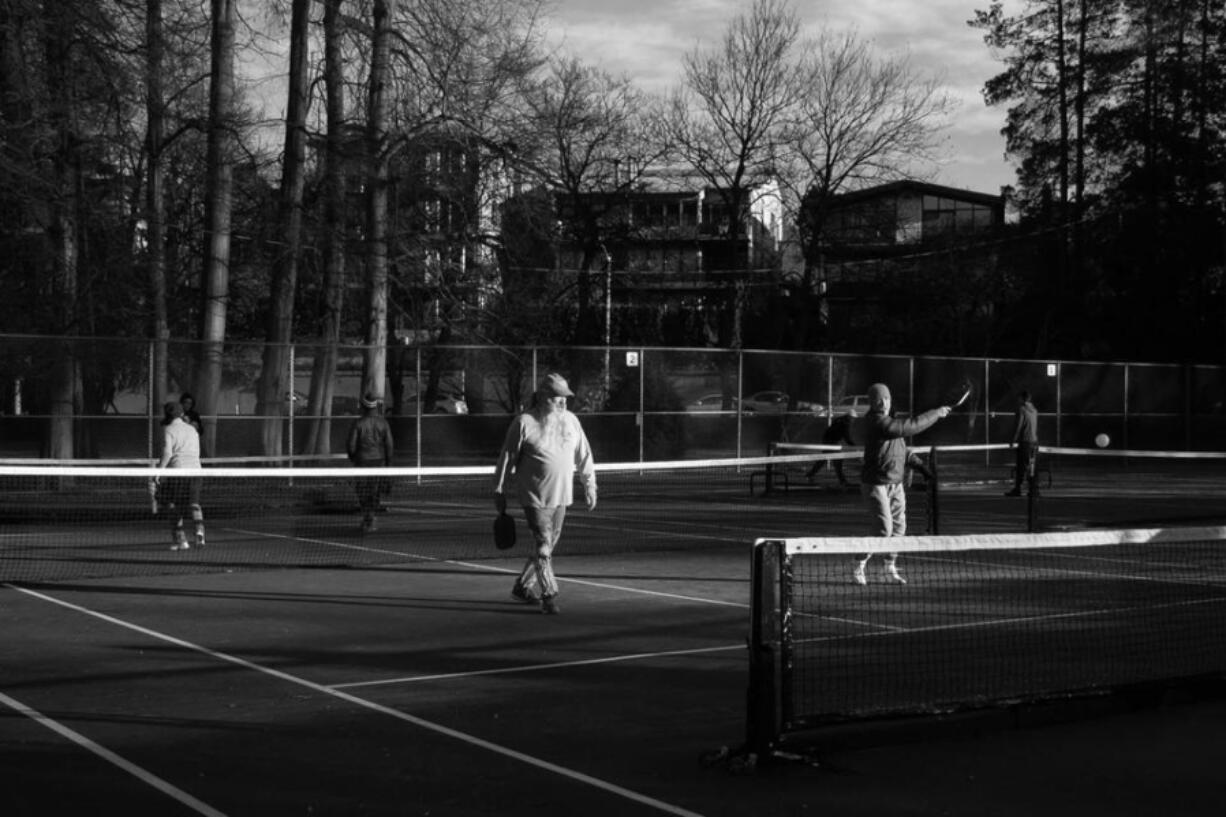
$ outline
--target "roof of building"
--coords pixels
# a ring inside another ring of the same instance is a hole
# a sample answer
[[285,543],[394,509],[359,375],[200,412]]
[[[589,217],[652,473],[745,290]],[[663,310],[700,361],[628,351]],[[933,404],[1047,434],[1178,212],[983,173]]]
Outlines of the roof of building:
[[911,192],[923,195],[934,195],[996,207],[1004,205],[1004,196],[997,194],[992,194],[951,187],[915,180],[900,180],[836,195],[830,201],[830,206],[836,206],[891,196],[906,192]]

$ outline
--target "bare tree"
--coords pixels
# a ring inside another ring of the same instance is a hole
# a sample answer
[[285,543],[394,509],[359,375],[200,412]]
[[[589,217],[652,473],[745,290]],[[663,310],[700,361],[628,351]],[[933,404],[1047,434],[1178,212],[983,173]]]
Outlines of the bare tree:
[[608,245],[613,244],[615,226],[606,220],[607,195],[630,190],[641,178],[643,171],[669,152],[666,134],[657,124],[662,120],[652,100],[624,78],[617,78],[572,58],[552,61],[547,75],[533,84],[526,94],[533,120],[531,133],[542,143],[528,149],[538,158],[534,168],[546,188],[557,196],[566,216],[562,226],[581,249],[578,285],[578,304],[573,341],[582,344],[595,343],[599,336],[592,333],[603,327],[608,335],[607,317],[599,318],[593,313],[591,272],[598,263],[612,276]]
[[[742,227],[755,185],[774,174],[781,130],[794,109],[801,90],[799,67],[794,54],[800,31],[798,18],[785,0],[755,0],[748,12],[732,20],[719,47],[708,50],[697,49],[683,58],[684,84],[672,98],[668,130],[680,159],[699,174],[722,201],[725,210],[723,226],[727,256],[714,262],[730,269],[752,263],[748,255],[742,255]],[[719,332],[720,346],[739,347],[743,291],[738,285],[725,306]]]
[[732,20],[719,48],[689,52],[683,60],[684,85],[673,97],[669,132],[680,158],[706,179],[724,200],[729,212],[729,240],[739,237],[739,215],[747,204],[748,186],[775,169],[781,127],[786,123],[802,91],[795,50],[800,30],[798,18],[785,0],[756,0],[748,12]]
[[805,90],[785,131],[780,164],[781,178],[797,207],[794,216],[804,259],[804,290],[812,289],[814,277],[821,278],[820,244],[829,201],[839,193],[876,183],[909,177],[926,164],[937,159],[946,117],[954,106],[935,79],[922,77],[904,56],[876,57],[868,43],[853,34],[824,34],[804,44],[801,70]]

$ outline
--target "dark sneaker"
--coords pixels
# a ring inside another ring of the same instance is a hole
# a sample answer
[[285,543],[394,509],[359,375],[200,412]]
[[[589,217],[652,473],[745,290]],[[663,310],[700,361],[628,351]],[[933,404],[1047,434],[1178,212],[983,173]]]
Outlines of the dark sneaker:
[[560,611],[554,596],[546,596],[541,598],[542,611],[544,614],[553,615],[557,615]]
[[512,598],[518,601],[529,604],[535,604],[539,601],[538,597],[528,591],[520,586],[517,585],[512,588],[511,594]]
[[1004,496],[1011,497],[1020,497],[1021,493],[1020,489],[1014,489],[1004,493]]

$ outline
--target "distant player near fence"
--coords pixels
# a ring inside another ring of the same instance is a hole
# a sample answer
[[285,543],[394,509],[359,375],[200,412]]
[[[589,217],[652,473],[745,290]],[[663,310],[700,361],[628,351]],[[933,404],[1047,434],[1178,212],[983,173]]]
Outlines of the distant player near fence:
[[1038,417],[1037,409],[1031,401],[1031,394],[1026,390],[1021,390],[1018,394],[1018,403],[1013,434],[1010,442],[1015,448],[1015,465],[1013,477],[1014,481],[1013,486],[1005,495],[1015,497],[1021,496],[1021,487],[1024,482],[1030,483],[1034,476],[1038,439],[1037,427]]
[[[854,446],[855,442],[851,435],[852,422],[856,416],[855,411],[850,411],[833,419],[822,437],[822,443],[826,445],[840,445]],[[845,477],[843,461],[835,458],[831,464],[841,486],[848,486],[849,482]],[[812,465],[807,474],[808,481],[812,483],[816,480],[817,474],[827,465],[827,460],[823,458],[818,460]]]
[[[388,467],[392,465],[394,453],[394,442],[388,422],[380,413],[381,401],[376,395],[367,392],[362,401],[362,416],[351,425],[347,441],[347,453],[351,463],[360,468]],[[364,476],[357,480],[355,486],[362,515],[361,528],[362,532],[374,532],[377,528],[375,515],[379,507],[384,480],[377,476]]]

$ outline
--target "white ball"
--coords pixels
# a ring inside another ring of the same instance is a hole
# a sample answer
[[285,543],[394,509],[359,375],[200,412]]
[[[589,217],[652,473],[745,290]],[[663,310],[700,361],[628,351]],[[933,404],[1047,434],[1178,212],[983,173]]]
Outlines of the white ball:
[[1106,448],[1110,443],[1110,437],[1105,433],[1099,433],[1095,438],[1095,443],[1098,448]]

